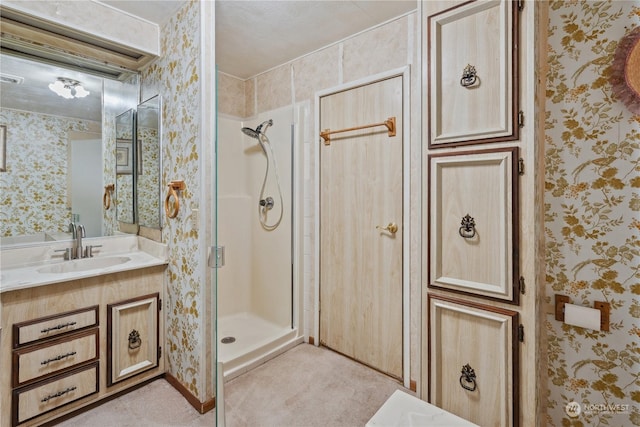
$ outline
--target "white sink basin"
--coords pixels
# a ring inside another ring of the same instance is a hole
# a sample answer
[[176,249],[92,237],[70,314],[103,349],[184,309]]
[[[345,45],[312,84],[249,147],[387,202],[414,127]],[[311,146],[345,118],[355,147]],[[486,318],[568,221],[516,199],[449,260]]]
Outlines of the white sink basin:
[[125,256],[115,256],[113,257],[98,257],[67,261],[57,264],[45,266],[36,270],[40,273],[47,274],[79,272],[90,270],[101,269],[125,263],[131,260],[130,258]]

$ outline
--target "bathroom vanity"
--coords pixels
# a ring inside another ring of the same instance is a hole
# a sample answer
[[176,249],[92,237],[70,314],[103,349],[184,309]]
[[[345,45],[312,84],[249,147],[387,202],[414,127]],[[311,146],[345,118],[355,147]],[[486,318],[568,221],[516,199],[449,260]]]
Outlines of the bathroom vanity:
[[93,258],[65,261],[58,254],[59,246],[69,243],[57,242],[49,245],[1,251],[2,265],[0,288],[0,364],[3,373],[0,379],[0,426],[40,425],[163,374],[165,369],[162,356],[163,318],[160,314],[164,284],[164,272],[168,259],[166,246],[133,235],[97,239],[101,245]]

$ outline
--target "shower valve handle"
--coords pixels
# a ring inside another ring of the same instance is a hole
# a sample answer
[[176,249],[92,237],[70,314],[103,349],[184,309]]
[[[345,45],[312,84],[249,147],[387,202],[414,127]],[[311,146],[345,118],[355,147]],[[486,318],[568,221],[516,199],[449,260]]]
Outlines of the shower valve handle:
[[267,210],[269,210],[273,208],[275,203],[273,198],[269,196],[265,199],[261,199],[259,202],[259,205],[263,207]]

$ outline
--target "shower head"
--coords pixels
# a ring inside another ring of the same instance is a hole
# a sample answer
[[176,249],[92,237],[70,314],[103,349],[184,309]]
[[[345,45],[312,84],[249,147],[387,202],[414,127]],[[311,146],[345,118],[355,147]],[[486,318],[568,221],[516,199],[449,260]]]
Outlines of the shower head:
[[241,129],[243,133],[250,137],[257,139],[258,139],[259,135],[259,131],[246,127],[244,127]]
[[260,134],[265,135],[266,131],[269,127],[273,125],[273,121],[274,120],[270,119],[266,121],[265,121],[259,125],[258,126],[255,130],[247,127],[244,127],[241,129],[243,133],[253,138],[258,139],[259,139]]

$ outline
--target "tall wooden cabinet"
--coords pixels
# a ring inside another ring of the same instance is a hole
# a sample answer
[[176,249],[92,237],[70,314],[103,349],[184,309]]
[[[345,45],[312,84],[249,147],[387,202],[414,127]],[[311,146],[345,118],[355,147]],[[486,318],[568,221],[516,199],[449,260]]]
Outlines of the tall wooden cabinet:
[[541,218],[535,118],[539,110],[536,104],[535,45],[535,25],[538,8],[535,2],[496,0],[461,2],[422,2],[424,90],[423,105],[424,119],[428,124],[424,132],[425,212],[423,311],[424,345],[422,398],[440,407],[482,426],[504,426],[537,425],[541,410],[539,402],[539,341],[536,322],[540,298],[536,285],[541,278],[536,263],[541,247],[534,232]]

